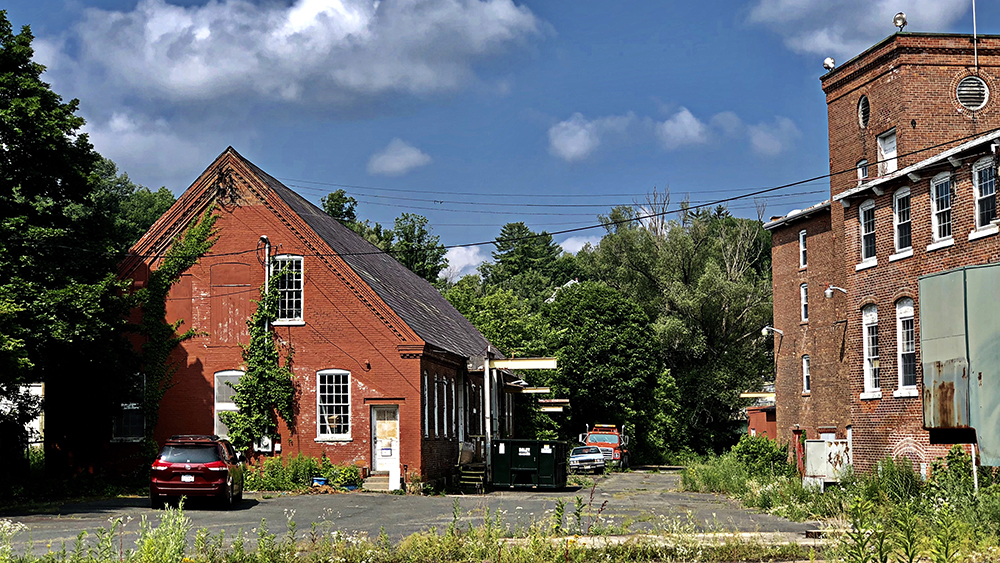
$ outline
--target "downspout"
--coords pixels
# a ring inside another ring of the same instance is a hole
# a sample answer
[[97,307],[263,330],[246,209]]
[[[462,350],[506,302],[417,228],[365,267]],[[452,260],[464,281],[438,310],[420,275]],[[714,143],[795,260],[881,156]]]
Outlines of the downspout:
[[485,458],[488,476],[492,477],[491,466],[492,440],[492,372],[490,368],[491,352],[491,345],[488,344],[484,365],[484,410]]
[[[265,258],[264,262],[265,270],[264,291],[265,295],[269,292],[269,282],[271,274],[270,249],[270,243],[268,237],[265,235],[261,235],[259,240],[264,242],[265,248]],[[269,331],[269,321],[265,321],[265,329]]]

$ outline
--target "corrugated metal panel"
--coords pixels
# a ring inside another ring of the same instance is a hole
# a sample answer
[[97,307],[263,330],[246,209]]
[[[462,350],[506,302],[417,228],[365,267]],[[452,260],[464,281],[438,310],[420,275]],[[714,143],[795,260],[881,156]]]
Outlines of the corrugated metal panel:
[[966,293],[970,384],[969,390],[971,409],[971,425],[976,428],[982,463],[991,466],[1000,465],[1000,265],[995,264],[982,267],[971,267],[966,269]]
[[956,270],[919,279],[920,329],[923,375],[923,404],[924,424],[926,428],[959,428],[970,426],[968,372],[965,308],[965,270]]

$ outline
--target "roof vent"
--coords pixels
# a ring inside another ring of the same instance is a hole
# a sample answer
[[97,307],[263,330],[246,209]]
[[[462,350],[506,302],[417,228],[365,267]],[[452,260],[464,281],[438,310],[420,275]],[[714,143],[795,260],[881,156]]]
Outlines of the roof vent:
[[870,116],[870,106],[869,101],[866,95],[862,95],[858,103],[858,114],[859,124],[861,128],[866,128],[869,122]]
[[957,97],[960,104],[964,107],[970,110],[979,110],[985,105],[988,99],[989,91],[984,81],[978,77],[974,76],[969,76],[960,81],[957,88]]

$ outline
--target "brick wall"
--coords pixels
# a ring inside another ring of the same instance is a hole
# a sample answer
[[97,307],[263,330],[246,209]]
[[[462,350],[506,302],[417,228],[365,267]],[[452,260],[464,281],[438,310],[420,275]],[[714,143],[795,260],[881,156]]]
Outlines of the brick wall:
[[[846,334],[845,351],[848,374],[855,467],[864,472],[885,456],[910,458],[921,470],[948,451],[948,445],[931,445],[923,426],[921,397],[900,392],[896,304],[903,298],[913,299],[916,336],[917,389],[922,388],[918,276],[967,265],[984,263],[1000,259],[1000,240],[997,235],[969,236],[976,230],[972,164],[989,153],[989,147],[962,156],[958,168],[947,162],[921,172],[918,181],[904,176],[883,184],[881,196],[869,189],[862,196],[849,199],[846,209],[836,202],[831,209],[833,231],[840,242],[847,295],[835,296],[845,304]],[[878,159],[876,136],[895,127],[900,168],[922,161],[958,144],[958,139],[981,134],[1000,125],[1000,81],[1000,37],[981,37],[979,45],[979,74],[992,93],[985,107],[974,113],[959,105],[954,93],[959,80],[974,73],[971,36],[918,35],[895,35],[822,78],[828,102],[831,173],[852,169],[862,157],[873,163]],[[953,245],[927,250],[932,241],[930,182],[939,173],[951,174],[953,185],[952,217]],[[865,393],[862,309],[869,305],[877,306],[881,394]],[[893,195],[901,188],[910,189],[912,237],[912,252],[897,252],[894,236]],[[860,206],[870,200],[875,204],[876,260],[869,268],[861,264]],[[854,171],[831,177],[831,194],[836,195],[859,184]],[[861,94],[868,96],[872,112],[867,128],[859,125],[857,106]],[[936,148],[906,156],[910,152],[930,147]],[[878,176],[874,165],[869,176]]]
[[[810,439],[818,438],[820,432],[835,432],[839,438],[845,438],[850,420],[850,399],[846,376],[847,365],[842,353],[845,333],[843,295],[838,293],[831,299],[824,298],[824,289],[829,285],[842,286],[843,272],[840,247],[833,231],[830,208],[826,207],[806,217],[772,228],[773,310],[774,326],[785,333],[775,336],[777,374],[775,383],[777,441],[793,442],[795,430],[800,430]],[[809,311],[807,323],[801,320],[799,286],[807,283]],[[803,390],[802,358],[805,354],[810,356],[810,391]],[[799,233],[806,230],[807,265],[800,268],[799,249]]]
[[[461,378],[465,360],[446,352],[434,352],[435,360],[426,360],[424,343],[389,310],[366,285],[337,258],[316,256],[332,252],[266,189],[241,175],[238,166],[234,175],[239,196],[239,205],[222,205],[216,227],[220,236],[210,255],[203,258],[172,288],[168,303],[168,321],[184,321],[180,329],[195,328],[200,334],[180,345],[173,357],[178,369],[162,401],[155,436],[160,443],[172,434],[214,433],[215,373],[242,369],[240,342],[247,342],[245,321],[253,312],[264,278],[263,249],[257,247],[260,235],[267,235],[274,254],[302,255],[304,274],[303,307],[304,322],[274,327],[281,344],[294,350],[292,369],[298,394],[294,432],[281,425],[281,453],[326,456],[336,463],[351,463],[372,467],[372,405],[398,405],[400,425],[400,463],[426,480],[445,477],[457,458],[456,438],[425,442],[422,435],[422,370],[426,369],[452,381]],[[330,369],[350,372],[350,434],[347,440],[317,440],[317,371]],[[197,213],[197,203],[183,196],[175,208],[188,205]],[[382,308],[377,315],[364,301]],[[142,272],[149,264],[139,264],[134,271]],[[214,174],[207,171],[202,180]]]

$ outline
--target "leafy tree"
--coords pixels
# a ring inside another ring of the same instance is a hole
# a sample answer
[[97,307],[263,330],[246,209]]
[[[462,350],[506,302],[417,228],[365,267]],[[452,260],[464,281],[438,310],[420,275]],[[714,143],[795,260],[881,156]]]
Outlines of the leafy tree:
[[446,250],[440,242],[440,237],[429,233],[427,218],[416,214],[404,213],[395,219],[394,232],[396,239],[392,244],[391,252],[395,258],[412,271],[430,282],[436,282],[441,271],[447,267]]
[[[665,444],[653,442],[653,424],[658,421],[654,414],[659,406],[653,402],[655,397],[672,404],[671,383],[663,368],[648,317],[638,305],[616,290],[601,283],[584,282],[561,289],[554,300],[543,309],[554,335],[559,367],[551,383],[555,396],[568,397],[571,402],[570,414],[563,431],[570,435],[583,431],[585,424],[601,423],[618,425],[634,439],[637,453],[646,459],[658,460]],[[668,417],[674,413],[663,412]]]
[[357,204],[357,200],[351,196],[347,196],[345,190],[339,189],[321,198],[321,204],[324,212],[336,219],[346,226],[351,226],[357,222],[356,210]]
[[549,297],[553,289],[573,278],[576,270],[573,255],[564,254],[560,246],[554,242],[551,235],[545,232],[537,233],[532,231],[522,222],[504,224],[494,244],[497,249],[491,253],[495,262],[481,264],[479,271],[486,285],[511,290],[520,297],[527,300],[536,308],[540,305],[541,301]]
[[274,440],[278,438],[278,416],[282,419],[294,434],[295,387],[291,367],[293,352],[291,348],[287,349],[283,364],[273,323],[278,318],[279,281],[286,271],[279,271],[272,275],[266,291],[262,289],[260,301],[256,301],[257,308],[251,319],[247,321],[250,339],[248,344],[243,347],[244,373],[234,387],[233,402],[238,406],[238,412],[220,412],[220,417],[229,430],[231,440],[238,449],[245,451],[250,449],[254,442],[265,436]]
[[675,448],[701,452],[720,451],[735,443],[741,424],[738,414],[743,405],[738,395],[745,390],[758,388],[773,368],[769,339],[760,338],[760,328],[771,319],[770,245],[759,221],[733,218],[724,210],[683,210],[679,219],[671,220],[654,231],[638,219],[640,210],[617,207],[605,220],[607,232],[598,248],[578,254],[578,262],[587,277],[602,281],[638,302],[653,320],[651,328],[657,341],[657,348],[678,389],[679,405]]
[[[96,173],[100,158],[80,129],[85,121],[76,115],[79,101],[64,102],[41,78],[44,67],[32,61],[32,35],[27,25],[16,35],[4,12],[0,11],[0,268],[5,274],[0,280],[0,336],[6,369],[0,370],[0,396],[10,407],[0,410],[0,419],[15,421],[2,427],[15,428],[38,413],[37,404],[24,399],[20,385],[44,380],[48,383],[46,400],[57,410],[86,404],[96,412],[106,412],[116,398],[106,390],[120,387],[119,377],[129,370],[127,344],[121,339],[108,337],[124,328],[128,304],[120,297],[125,287],[113,274],[119,256],[113,214],[109,214],[97,186]],[[83,431],[98,427],[98,421],[89,419],[75,423]],[[59,429],[52,426],[48,433],[57,438]]]
[[101,207],[110,215],[114,217],[117,246],[116,250],[123,252],[133,245],[173,204],[176,198],[165,186],[154,192],[148,188],[132,182],[126,173],[118,174],[118,169],[114,162],[106,158],[101,158],[94,171],[97,176],[97,196]]

